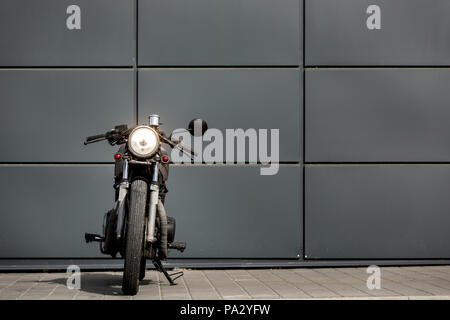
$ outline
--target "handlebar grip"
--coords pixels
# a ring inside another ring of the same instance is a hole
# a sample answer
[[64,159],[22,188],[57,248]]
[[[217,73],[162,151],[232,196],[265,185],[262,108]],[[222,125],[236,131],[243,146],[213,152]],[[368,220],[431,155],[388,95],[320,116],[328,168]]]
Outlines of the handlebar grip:
[[91,143],[92,143],[106,139],[106,134],[98,134],[100,135],[95,135],[86,137],[86,139],[84,143],[85,145]]

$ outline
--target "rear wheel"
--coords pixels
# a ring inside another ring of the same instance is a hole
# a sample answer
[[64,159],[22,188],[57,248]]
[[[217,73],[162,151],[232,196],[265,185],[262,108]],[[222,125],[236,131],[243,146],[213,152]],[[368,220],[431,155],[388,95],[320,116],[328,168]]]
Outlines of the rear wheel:
[[145,212],[147,200],[147,183],[142,180],[136,180],[132,182],[130,190],[130,203],[127,222],[125,253],[125,258],[123,279],[122,288],[123,293],[127,295],[135,295],[139,289],[139,282],[141,265],[141,261],[143,257],[143,242],[145,223]]

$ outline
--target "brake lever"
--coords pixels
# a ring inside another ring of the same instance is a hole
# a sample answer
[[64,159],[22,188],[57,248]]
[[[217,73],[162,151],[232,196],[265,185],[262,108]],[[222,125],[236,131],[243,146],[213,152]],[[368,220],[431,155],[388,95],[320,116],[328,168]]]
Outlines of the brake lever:
[[183,145],[182,142],[183,141],[179,141],[175,142],[169,139],[165,136],[161,134],[160,133],[160,137],[162,141],[168,144],[173,148],[177,148],[187,155],[192,159],[190,160],[194,160],[194,157],[197,157],[198,155],[195,151],[191,150]]
[[187,154],[191,155],[195,157],[199,156],[198,155],[195,151],[190,149],[190,148],[184,146],[182,142],[183,141],[178,141],[177,145],[176,143],[177,148],[178,148]]
[[116,126],[115,128],[110,131],[106,133],[106,138],[111,146],[119,145],[125,143],[126,141],[126,137],[132,129],[133,128],[127,129],[121,129],[120,126]]

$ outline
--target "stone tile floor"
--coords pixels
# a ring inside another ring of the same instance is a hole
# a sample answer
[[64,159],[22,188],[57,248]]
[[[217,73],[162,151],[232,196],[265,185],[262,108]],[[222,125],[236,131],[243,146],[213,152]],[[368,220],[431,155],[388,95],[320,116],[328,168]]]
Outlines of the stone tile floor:
[[287,269],[241,269],[219,270],[184,270],[185,276],[177,280],[178,285],[170,286],[163,275],[153,270],[147,270],[146,278],[141,282],[139,293],[133,297],[121,295],[122,272],[81,272],[81,290],[68,290],[66,283],[68,275],[64,273],[0,273],[0,299],[125,299],[276,299],[450,299],[450,266],[428,266],[424,267],[381,267],[381,289],[368,290],[366,280],[371,275],[366,273],[366,268],[309,268]]

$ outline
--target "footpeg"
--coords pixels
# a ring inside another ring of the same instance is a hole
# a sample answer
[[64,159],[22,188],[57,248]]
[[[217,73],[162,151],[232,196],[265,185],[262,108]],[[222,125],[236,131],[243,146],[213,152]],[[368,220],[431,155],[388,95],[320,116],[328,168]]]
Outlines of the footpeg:
[[175,249],[181,251],[179,252],[183,252],[186,248],[186,242],[171,242],[173,243],[169,243],[168,246],[169,249]]
[[85,233],[85,239],[86,243],[95,242],[101,242],[105,240],[104,237],[100,236],[101,235],[95,234]]

